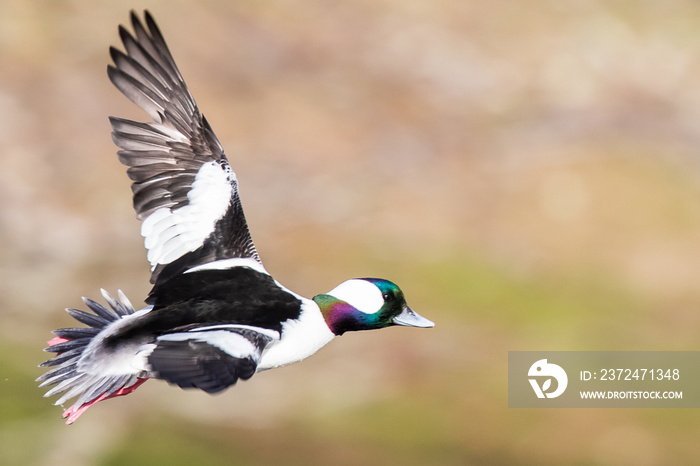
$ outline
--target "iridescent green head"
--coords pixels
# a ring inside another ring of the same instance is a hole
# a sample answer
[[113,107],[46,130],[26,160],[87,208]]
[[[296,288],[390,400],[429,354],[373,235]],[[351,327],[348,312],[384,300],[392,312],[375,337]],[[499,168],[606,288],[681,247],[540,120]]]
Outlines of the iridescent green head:
[[395,325],[419,327],[433,327],[434,323],[422,317],[410,309],[407,304],[403,293],[397,285],[387,280],[372,278],[347,280],[326,294],[317,295],[313,299],[319,307],[328,326],[334,334],[340,335],[348,331],[366,330],[377,329]]

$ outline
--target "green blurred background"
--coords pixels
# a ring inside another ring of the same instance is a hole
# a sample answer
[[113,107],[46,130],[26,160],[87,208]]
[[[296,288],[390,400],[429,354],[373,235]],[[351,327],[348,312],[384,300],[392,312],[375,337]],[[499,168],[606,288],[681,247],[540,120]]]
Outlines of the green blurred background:
[[[0,9],[0,461],[4,465],[245,464],[351,465],[356,464],[552,464],[641,465],[700,463],[698,411],[689,409],[507,409],[507,351],[512,350],[698,350],[700,325],[700,3],[692,1],[418,1],[396,0],[294,1],[1,1]],[[237,173],[252,233],[267,269],[284,285],[308,297],[328,290],[348,277],[381,276],[399,282],[414,309],[438,323],[432,330],[398,328],[346,335],[301,364],[263,373],[215,397],[150,382],[128,397],[100,403],[69,428],[33,381],[42,371],[35,366],[49,356],[40,350],[54,328],[73,324],[63,307],[81,307],[80,295],[99,298],[99,288],[124,291],[138,306],[148,291],[148,266],[131,205],[129,184],[109,136],[108,114],[140,119],[146,116],[117,92],[107,80],[108,46],[118,43],[117,24],[126,23],[130,8],[152,10],[196,99],[217,133]]]

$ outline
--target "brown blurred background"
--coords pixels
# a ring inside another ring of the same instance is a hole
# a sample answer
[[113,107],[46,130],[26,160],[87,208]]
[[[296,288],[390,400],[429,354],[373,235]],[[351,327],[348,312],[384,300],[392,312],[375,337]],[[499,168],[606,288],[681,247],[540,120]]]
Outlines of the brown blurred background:
[[[358,464],[567,464],[622,465],[691,464],[700,462],[698,410],[646,409],[508,410],[506,358],[509,350],[698,350],[700,337],[700,4],[692,1],[409,1],[403,0],[134,2],[26,1],[2,0],[0,6],[0,457],[2,465],[245,464],[351,465]],[[148,291],[148,266],[131,205],[129,182],[116,157],[107,116],[145,119],[107,80],[108,47],[118,43],[117,25],[127,23],[129,8],[152,10],[200,107],[216,131],[239,178],[251,230],[266,267],[284,285],[309,297],[353,276],[380,276],[399,282],[414,309],[438,323],[433,330],[397,328],[344,336],[301,364],[260,374],[214,398],[151,381],[129,397],[100,403],[69,428],[34,381],[47,354],[40,352],[52,329],[73,324],[63,307],[81,307],[80,295],[99,298],[99,288],[122,289],[138,306]]]

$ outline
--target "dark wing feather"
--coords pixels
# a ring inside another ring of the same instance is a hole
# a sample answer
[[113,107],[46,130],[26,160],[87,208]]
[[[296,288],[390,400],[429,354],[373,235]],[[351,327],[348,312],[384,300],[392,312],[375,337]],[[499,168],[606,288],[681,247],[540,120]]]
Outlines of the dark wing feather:
[[147,359],[154,376],[184,388],[198,388],[210,393],[217,393],[234,384],[240,379],[246,380],[254,375],[264,347],[278,337],[256,331],[251,328],[225,328],[217,330],[199,331],[195,328],[191,331],[164,335],[158,338],[154,349]]
[[109,52],[114,63],[108,67],[109,79],[124,95],[148,113],[153,121],[144,123],[114,117],[110,118],[113,140],[119,148],[119,160],[129,167],[127,173],[132,181],[133,202],[137,217],[144,222],[142,229],[152,268],[152,283],[162,282],[191,267],[216,260],[239,257],[260,260],[252,241],[240,202],[236,177],[229,165],[220,143],[205,118],[201,115],[163,38],[151,15],[145,11],[145,27],[135,13],[130,13],[134,35],[121,25],[119,31],[125,52],[112,47]]

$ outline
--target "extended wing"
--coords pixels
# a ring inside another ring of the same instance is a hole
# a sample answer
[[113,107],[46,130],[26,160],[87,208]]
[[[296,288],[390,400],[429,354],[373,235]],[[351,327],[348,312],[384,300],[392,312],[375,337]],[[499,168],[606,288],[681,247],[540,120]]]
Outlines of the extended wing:
[[220,143],[206,120],[201,114],[184,81],[157,26],[149,13],[145,12],[145,27],[132,10],[131,17],[134,36],[121,25],[119,31],[126,53],[112,47],[110,51],[114,64],[108,67],[109,78],[122,93],[148,113],[153,121],[145,123],[112,117],[113,140],[122,150],[118,151],[119,160],[130,168],[126,171],[132,181],[133,202],[137,217],[143,221],[141,230],[152,268],[151,282],[157,285],[194,266],[229,258],[251,258],[260,262],[247,225],[239,197],[237,179],[227,160]]

